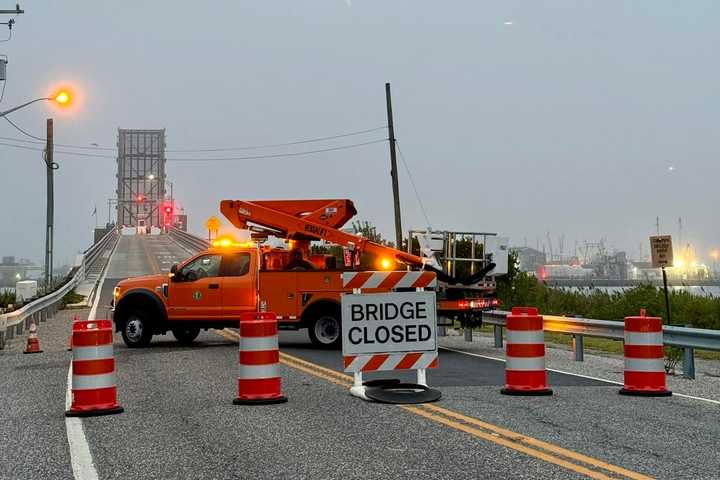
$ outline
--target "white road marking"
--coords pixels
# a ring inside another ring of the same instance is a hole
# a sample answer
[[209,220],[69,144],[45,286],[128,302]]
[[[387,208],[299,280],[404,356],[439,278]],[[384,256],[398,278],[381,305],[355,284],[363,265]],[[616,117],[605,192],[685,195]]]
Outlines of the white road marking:
[[[556,369],[546,368],[547,371],[569,375],[592,380],[599,381],[615,385],[623,386],[623,383],[607,379],[580,374]],[[453,348],[440,346],[439,349],[442,349],[475,357],[497,361],[505,363],[505,359],[478,354]],[[720,401],[716,400],[673,392],[673,396],[706,402],[714,404],[720,405]]]
[[[65,422],[70,455],[71,464],[75,480],[98,480],[98,475],[92,457],[82,423],[81,418],[77,417],[66,417]],[[106,275],[116,250],[114,249],[97,287],[97,292],[91,309],[88,316],[88,320],[94,320],[96,315]],[[67,411],[71,405],[72,371],[72,360],[68,370],[65,406]]]
[[[75,480],[98,480],[97,472],[93,463],[92,456],[85,435],[81,419],[77,417],[66,417],[65,421],[72,468]],[[70,409],[71,403],[72,364],[68,371],[67,386],[65,406],[66,410]]]

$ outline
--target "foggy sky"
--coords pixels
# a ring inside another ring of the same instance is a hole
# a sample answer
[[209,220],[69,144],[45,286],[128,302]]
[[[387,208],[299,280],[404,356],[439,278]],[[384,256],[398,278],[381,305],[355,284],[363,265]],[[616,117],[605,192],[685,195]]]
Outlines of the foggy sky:
[[[554,245],[563,233],[568,254],[576,241],[605,239],[635,257],[660,215],[662,230],[677,235],[677,217],[683,218],[684,238],[695,243],[701,256],[720,244],[717,216],[718,150],[720,3],[712,1],[563,1],[441,2],[349,0],[236,2],[134,1],[77,1],[67,2],[25,1],[11,41],[0,44],[0,52],[9,55],[8,82],[0,110],[46,94],[62,81],[73,83],[82,97],[72,112],[55,112],[50,105],[36,104],[10,117],[33,135],[44,136],[45,117],[55,117],[56,143],[114,146],[118,128],[167,128],[167,149],[226,147],[275,143],[333,135],[385,125],[384,82],[392,82],[396,134],[434,228],[494,231],[510,236],[514,245],[534,245],[551,231]],[[394,238],[387,143],[379,143],[354,149],[280,159],[209,163],[167,162],[168,177],[175,182],[175,196],[188,212],[191,230],[199,232],[206,217],[217,213],[220,199],[335,197],[354,199],[361,218],[374,222],[387,237]],[[107,198],[114,196],[116,162],[111,159],[56,155],[56,264],[66,263],[90,244],[96,204],[101,225],[107,218]],[[42,260],[44,246],[45,174],[39,152],[0,146],[0,254]],[[403,166],[399,164],[404,229],[427,226]],[[317,144],[224,153],[216,156],[240,156],[315,149],[381,139],[384,131]],[[27,139],[5,122],[0,120],[0,136]],[[171,159],[199,154],[167,154]]]

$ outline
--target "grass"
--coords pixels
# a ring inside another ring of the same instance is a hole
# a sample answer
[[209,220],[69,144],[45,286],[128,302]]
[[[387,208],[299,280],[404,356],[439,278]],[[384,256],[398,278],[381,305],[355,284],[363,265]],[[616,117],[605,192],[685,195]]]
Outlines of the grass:
[[72,290],[66,294],[65,295],[62,300],[62,303],[63,307],[64,307],[71,304],[75,304],[80,302],[85,298],[84,296],[77,293],[73,290]]

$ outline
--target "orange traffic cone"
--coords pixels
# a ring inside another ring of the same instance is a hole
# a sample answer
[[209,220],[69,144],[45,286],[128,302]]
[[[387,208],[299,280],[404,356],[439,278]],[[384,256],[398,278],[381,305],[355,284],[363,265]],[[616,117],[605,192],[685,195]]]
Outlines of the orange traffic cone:
[[117,391],[115,383],[115,365],[113,349],[113,337],[112,322],[108,320],[73,322],[73,332],[75,348],[73,352],[72,369],[72,403],[70,409],[65,412],[66,417],[82,417],[113,414],[123,412],[117,401]]
[[29,334],[27,340],[26,348],[23,353],[25,354],[38,353],[42,353],[38,336],[37,335],[37,328],[34,322],[30,324]]

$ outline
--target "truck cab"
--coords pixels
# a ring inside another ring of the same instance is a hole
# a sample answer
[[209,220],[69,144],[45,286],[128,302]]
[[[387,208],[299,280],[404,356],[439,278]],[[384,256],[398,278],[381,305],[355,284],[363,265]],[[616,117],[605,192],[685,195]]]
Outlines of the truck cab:
[[256,310],[256,294],[258,259],[256,248],[238,245],[220,249],[212,248],[191,257],[179,265],[174,265],[170,273],[131,278],[119,282],[113,293],[113,317],[117,331],[121,332],[125,343],[131,347],[146,346],[154,334],[166,333],[169,329],[180,342],[187,343],[195,339],[201,328],[223,328],[236,325],[241,313]]
[[340,270],[336,270],[330,255],[306,255],[299,261],[293,258],[293,252],[283,249],[256,246],[253,242],[239,244],[223,240],[207,250],[193,256],[180,264],[173,266],[169,274],[136,277],[120,281],[113,292],[113,321],[128,347],[147,347],[153,335],[171,332],[182,343],[190,343],[198,336],[200,329],[237,327],[242,313],[264,308],[277,313],[280,326],[291,329],[309,328],[311,341],[321,346],[336,346],[340,339],[340,295],[342,290]]

